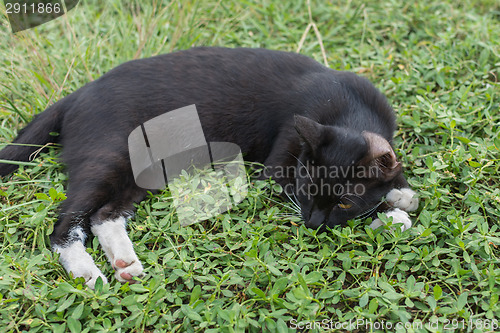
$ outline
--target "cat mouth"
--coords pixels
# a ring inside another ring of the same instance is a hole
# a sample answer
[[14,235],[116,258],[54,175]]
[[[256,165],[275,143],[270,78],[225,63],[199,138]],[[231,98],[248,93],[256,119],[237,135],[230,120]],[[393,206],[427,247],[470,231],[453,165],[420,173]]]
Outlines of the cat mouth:
[[[307,219],[301,210],[301,217],[304,222],[306,227],[313,229],[316,229],[328,227],[332,228],[336,225],[342,225],[349,220],[354,219],[365,219],[373,215],[377,210],[385,201],[380,201],[372,207],[366,210],[351,218],[345,220],[340,223],[329,223],[325,213],[320,211],[313,211]],[[351,207],[340,207],[346,209]]]

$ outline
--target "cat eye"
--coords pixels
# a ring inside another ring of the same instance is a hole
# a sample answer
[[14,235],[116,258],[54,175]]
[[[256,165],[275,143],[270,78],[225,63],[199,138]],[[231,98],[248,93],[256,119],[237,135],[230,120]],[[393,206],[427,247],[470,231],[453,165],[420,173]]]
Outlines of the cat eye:
[[350,204],[338,204],[339,207],[343,209],[348,209],[352,207],[352,205]]

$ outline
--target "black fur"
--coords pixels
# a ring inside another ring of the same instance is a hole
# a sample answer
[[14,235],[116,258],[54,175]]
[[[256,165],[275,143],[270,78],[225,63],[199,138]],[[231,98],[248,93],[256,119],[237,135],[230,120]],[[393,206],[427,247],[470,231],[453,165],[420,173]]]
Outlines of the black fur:
[[[390,189],[407,185],[390,154],[372,157],[368,142],[362,133],[366,131],[376,133],[391,142],[395,124],[394,114],[383,95],[367,80],[352,73],[335,71],[325,67],[310,58],[298,54],[260,49],[244,49],[208,48],[204,47],[128,62],[117,67],[58,102],[40,114],[20,133],[14,142],[41,145],[55,141],[63,145],[62,159],[69,173],[67,200],[62,203],[60,217],[51,239],[54,244],[62,244],[72,239],[71,226],[79,225],[88,230],[90,224],[115,216],[127,214],[133,210],[133,203],[143,199],[147,191],[136,186],[132,174],[129,158],[127,139],[132,130],[151,118],[184,106],[196,104],[207,142],[233,142],[240,146],[246,160],[264,163],[270,168],[266,171],[286,188],[289,194],[297,196],[302,207],[302,216],[309,227],[340,224],[374,207]],[[354,176],[336,177],[321,174],[313,179],[293,173],[278,176],[277,167],[315,168],[311,164],[355,169],[377,165],[376,175],[367,173]],[[344,196],[322,193],[312,196],[297,188],[310,182],[346,185],[347,181],[363,185],[367,190],[364,196]],[[0,151],[0,159],[26,161],[38,147],[24,147],[12,145]],[[0,164],[0,175],[5,176],[17,168],[11,164]],[[58,137],[50,136],[49,132],[60,132]]]

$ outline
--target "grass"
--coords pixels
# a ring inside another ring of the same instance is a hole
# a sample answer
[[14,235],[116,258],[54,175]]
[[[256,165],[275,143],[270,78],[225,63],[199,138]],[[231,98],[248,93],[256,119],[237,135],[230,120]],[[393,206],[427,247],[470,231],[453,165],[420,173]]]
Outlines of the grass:
[[[306,1],[257,0],[146,2],[84,0],[66,16],[29,31],[12,35],[4,15],[0,29],[0,142],[10,142],[25,122],[54,102],[124,61],[199,45],[262,47],[300,52],[323,62],[324,55],[331,68],[353,71],[367,77],[388,96],[397,113],[400,126],[395,142],[396,151],[405,165],[408,180],[421,197],[420,209],[412,216],[416,225],[405,233],[373,231],[367,227],[370,221],[356,220],[321,235],[305,228],[288,204],[273,197],[273,185],[255,182],[249,189],[248,197],[233,210],[204,222],[181,228],[176,222],[168,192],[152,196],[138,206],[136,216],[129,225],[131,238],[147,272],[141,284],[123,285],[114,280],[94,291],[87,289],[81,279],[72,280],[64,271],[50,249],[48,236],[57,217],[57,206],[64,197],[65,174],[57,159],[58,148],[19,169],[11,178],[3,179],[0,189],[0,326],[6,332],[101,332],[286,332],[301,328],[307,331],[485,332],[498,330],[500,279],[499,255],[500,237],[500,134],[499,92],[500,60],[500,6],[495,0],[361,1],[310,1],[311,16]],[[94,239],[88,249],[109,277],[112,270]]]

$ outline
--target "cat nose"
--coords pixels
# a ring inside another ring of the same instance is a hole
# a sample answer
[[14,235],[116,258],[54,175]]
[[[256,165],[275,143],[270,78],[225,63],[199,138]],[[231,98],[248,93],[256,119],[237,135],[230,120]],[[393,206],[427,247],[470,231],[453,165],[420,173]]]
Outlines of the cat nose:
[[309,219],[305,223],[306,227],[310,228],[315,229],[319,228],[324,222],[326,217],[325,213],[319,210],[313,210],[313,211]]

